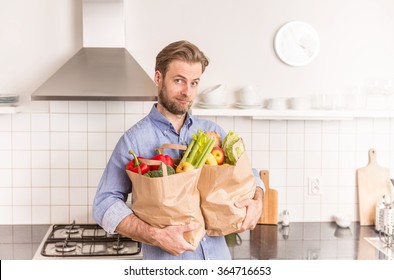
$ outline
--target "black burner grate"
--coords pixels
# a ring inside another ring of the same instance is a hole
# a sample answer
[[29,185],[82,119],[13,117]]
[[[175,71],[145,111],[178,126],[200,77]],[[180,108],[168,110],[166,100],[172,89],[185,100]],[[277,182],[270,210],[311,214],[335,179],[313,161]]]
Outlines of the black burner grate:
[[75,257],[98,256],[130,256],[138,254],[141,252],[141,243],[118,234],[109,234],[98,225],[96,224],[75,224],[75,222],[71,224],[59,224],[53,225],[52,229],[44,243],[40,254],[47,257]]

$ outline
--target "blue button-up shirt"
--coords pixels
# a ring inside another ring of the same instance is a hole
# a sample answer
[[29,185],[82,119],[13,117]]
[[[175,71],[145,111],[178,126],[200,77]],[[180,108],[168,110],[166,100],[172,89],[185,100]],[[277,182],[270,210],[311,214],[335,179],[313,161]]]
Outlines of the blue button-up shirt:
[[[127,216],[133,212],[125,203],[131,190],[131,182],[125,170],[125,166],[133,157],[128,153],[131,148],[137,155],[149,158],[156,154],[155,148],[159,147],[163,144],[170,143],[186,145],[192,140],[192,134],[197,133],[199,129],[206,131],[217,131],[223,140],[226,134],[226,132],[214,122],[207,120],[198,118],[187,114],[184,124],[178,134],[171,123],[162,115],[158,111],[155,103],[152,108],[149,114],[125,132],[116,145],[102,176],[96,194],[93,205],[93,216],[96,222],[111,234],[115,233],[117,225]],[[145,244],[142,247],[144,259],[230,259],[231,257],[227,246],[224,237],[211,237],[206,235],[201,241],[195,252],[186,252],[176,257],[164,251],[158,247]],[[164,152],[174,158],[181,158],[181,151],[173,150],[167,150]],[[257,185],[262,186],[262,184],[257,183]],[[259,180],[258,175],[255,179]]]

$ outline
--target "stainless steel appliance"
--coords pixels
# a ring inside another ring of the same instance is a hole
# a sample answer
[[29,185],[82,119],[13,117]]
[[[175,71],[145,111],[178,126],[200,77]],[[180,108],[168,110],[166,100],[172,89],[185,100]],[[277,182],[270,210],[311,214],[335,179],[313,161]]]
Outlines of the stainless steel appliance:
[[103,230],[98,224],[73,224],[56,224],[50,227],[34,256],[33,259],[50,259],[61,258],[65,259],[80,258],[106,258],[111,259],[115,258],[122,259],[142,259],[141,243],[117,234],[112,235]]

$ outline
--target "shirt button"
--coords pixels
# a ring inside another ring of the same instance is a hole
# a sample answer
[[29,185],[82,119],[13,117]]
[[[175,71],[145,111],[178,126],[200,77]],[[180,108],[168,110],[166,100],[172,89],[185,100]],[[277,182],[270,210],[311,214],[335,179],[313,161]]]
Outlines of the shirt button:
[[206,240],[205,236],[202,240],[205,242]]

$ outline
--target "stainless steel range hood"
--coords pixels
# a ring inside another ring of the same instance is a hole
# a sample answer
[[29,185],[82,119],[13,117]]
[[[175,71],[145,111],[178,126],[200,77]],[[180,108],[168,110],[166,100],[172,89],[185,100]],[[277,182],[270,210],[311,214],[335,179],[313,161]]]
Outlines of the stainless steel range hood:
[[153,81],[125,48],[98,48],[82,48],[65,64],[31,95],[31,100],[114,100],[137,101],[153,101],[157,100],[157,90]]

